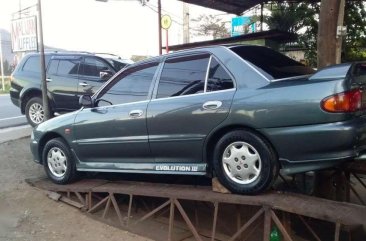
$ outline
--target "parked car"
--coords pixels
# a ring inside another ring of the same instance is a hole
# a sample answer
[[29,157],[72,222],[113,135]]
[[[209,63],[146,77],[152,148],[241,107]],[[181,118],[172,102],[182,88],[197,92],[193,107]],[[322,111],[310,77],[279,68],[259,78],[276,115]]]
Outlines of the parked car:
[[46,121],[35,128],[32,135],[31,148],[35,161],[43,165],[48,176],[54,182],[60,184],[68,183],[75,179],[80,171],[196,175],[215,175],[224,186],[234,193],[253,194],[268,190],[281,168],[284,174],[298,173],[332,167],[362,155],[366,148],[366,121],[365,108],[366,98],[363,87],[366,82],[366,63],[341,64],[316,71],[266,47],[237,45],[233,46],[215,46],[181,51],[153,58],[131,65],[115,76],[93,96],[83,95],[80,99],[83,109]]
[[[111,76],[132,62],[129,60],[125,60],[113,55],[107,55],[101,56],[89,53],[71,52],[64,53],[56,52],[50,52],[45,54],[45,60],[47,69],[46,78],[48,85],[48,96],[52,114],[56,112],[60,113],[73,111],[80,108],[78,101],[79,97],[84,94],[93,95]],[[41,89],[40,57],[39,53],[33,53],[25,56],[18,65],[12,75],[10,94],[11,99],[14,104],[20,108],[22,114],[25,114],[29,123],[34,127],[44,121],[44,116]]]

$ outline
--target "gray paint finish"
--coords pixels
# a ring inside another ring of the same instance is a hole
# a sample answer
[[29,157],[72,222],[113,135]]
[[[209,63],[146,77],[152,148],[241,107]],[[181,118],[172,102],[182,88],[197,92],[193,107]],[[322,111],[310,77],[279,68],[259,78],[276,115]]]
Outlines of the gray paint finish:
[[[331,166],[358,156],[366,149],[366,119],[363,112],[351,113],[328,113],[321,109],[320,104],[325,97],[354,88],[354,84],[351,74],[347,72],[353,65],[331,67],[339,72],[343,69],[344,74],[326,78],[321,70],[314,75],[299,76],[281,80],[270,79],[258,68],[241,58],[227,47],[215,46],[205,48],[176,52],[167,56],[177,56],[201,53],[209,53],[217,59],[232,76],[235,82],[235,88],[229,90],[167,98],[155,99],[159,79],[165,56],[153,58],[161,63],[154,77],[153,85],[146,101],[106,107],[97,107],[85,109],[52,119],[40,125],[35,129],[31,147],[36,160],[40,160],[39,153],[50,132],[63,137],[74,151],[78,169],[86,171],[93,170],[122,172],[161,173],[182,173],[177,169],[153,170],[155,164],[174,165],[194,165],[199,168],[198,173],[206,173],[202,168],[210,165],[211,160],[207,159],[207,153],[213,150],[207,147],[211,140],[224,130],[228,131],[234,128],[244,128],[249,129],[266,139],[275,150],[286,173],[314,170]],[[202,107],[207,101],[218,101],[223,104],[216,110],[207,110]],[[136,109],[143,110],[143,115],[136,119],[128,118],[128,112]],[[64,128],[72,128],[72,133],[66,136],[64,132]],[[146,62],[132,64],[127,70]],[[325,72],[332,73],[328,68]]]

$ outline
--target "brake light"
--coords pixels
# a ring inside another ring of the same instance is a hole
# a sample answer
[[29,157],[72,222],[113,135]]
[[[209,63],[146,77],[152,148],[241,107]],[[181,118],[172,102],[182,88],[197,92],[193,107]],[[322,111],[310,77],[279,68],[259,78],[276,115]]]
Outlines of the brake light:
[[359,89],[355,89],[353,90],[352,90],[340,93],[327,97],[326,98],[322,100],[321,105],[322,109],[328,112],[338,113],[341,112],[354,112],[362,109],[363,108],[362,103],[362,91]]

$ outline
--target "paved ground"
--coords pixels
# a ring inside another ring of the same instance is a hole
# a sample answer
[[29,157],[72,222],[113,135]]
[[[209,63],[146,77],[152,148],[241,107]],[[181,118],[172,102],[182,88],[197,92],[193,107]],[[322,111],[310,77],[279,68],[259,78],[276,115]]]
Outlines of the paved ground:
[[33,162],[29,149],[29,137],[0,144],[0,241],[63,241],[67,240],[90,241],[106,240],[111,241],[123,240],[124,241],[141,241],[147,239],[107,225],[94,220],[84,215],[78,210],[67,205],[53,201],[47,198],[43,191],[34,189],[25,183],[23,179],[38,176],[44,176],[43,168]]
[[27,122],[25,116],[20,114],[20,109],[17,107],[11,102],[9,94],[3,94],[1,95],[0,96],[0,129],[2,128],[18,126],[27,124]]

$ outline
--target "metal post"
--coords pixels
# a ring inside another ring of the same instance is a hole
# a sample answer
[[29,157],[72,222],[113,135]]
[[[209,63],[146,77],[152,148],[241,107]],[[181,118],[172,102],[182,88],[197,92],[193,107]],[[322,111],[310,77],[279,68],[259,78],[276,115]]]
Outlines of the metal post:
[[[339,35],[341,36],[337,36],[336,45],[336,64],[340,64],[341,62],[342,45],[343,41],[343,35]],[[341,0],[340,2],[338,18],[337,25],[337,27],[343,26],[344,24],[345,6],[345,0]]]
[[168,29],[166,29],[166,53],[169,53],[169,46],[168,33]]
[[39,28],[39,37],[40,57],[41,75],[42,91],[42,95],[44,114],[44,120],[48,120],[50,117],[50,111],[47,94],[47,85],[46,78],[45,61],[44,48],[43,39],[43,34],[42,19],[41,0],[38,0],[38,8]]
[[188,3],[183,2],[183,43],[188,43],[190,42],[189,25],[189,7]]
[[2,81],[2,90],[5,91],[5,85],[4,74],[3,59],[2,45],[2,41],[1,34],[0,32],[0,61]]
[[161,21],[161,0],[158,0],[158,28],[159,32],[158,30],[159,38],[159,55],[162,55],[162,32],[161,28],[162,30]]
[[264,17],[263,13],[264,7],[264,3],[261,3],[261,11],[260,20],[261,24],[260,31],[263,31],[263,27]]

